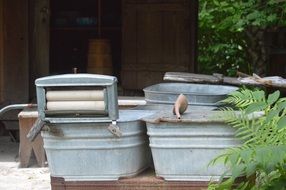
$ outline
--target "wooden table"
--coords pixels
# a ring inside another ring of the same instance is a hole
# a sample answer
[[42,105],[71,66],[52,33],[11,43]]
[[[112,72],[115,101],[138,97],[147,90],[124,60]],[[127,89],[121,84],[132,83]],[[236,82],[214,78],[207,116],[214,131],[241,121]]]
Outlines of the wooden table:
[[20,144],[19,151],[20,163],[20,167],[28,167],[32,153],[33,151],[36,158],[37,162],[40,167],[44,167],[45,166],[46,158],[45,151],[43,147],[43,140],[41,136],[42,135],[38,135],[33,142],[29,141],[26,136],[32,127],[38,116],[38,112],[34,109],[28,109],[21,111],[18,116],[19,120]]

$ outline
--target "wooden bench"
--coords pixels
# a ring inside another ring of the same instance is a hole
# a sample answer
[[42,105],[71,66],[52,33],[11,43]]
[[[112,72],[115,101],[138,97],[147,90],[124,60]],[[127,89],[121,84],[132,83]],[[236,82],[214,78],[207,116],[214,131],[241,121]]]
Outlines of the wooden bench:
[[33,151],[36,158],[37,162],[40,167],[44,167],[46,162],[46,158],[45,151],[43,147],[43,140],[41,136],[42,135],[38,135],[33,142],[30,142],[26,136],[32,127],[34,123],[38,117],[38,112],[34,109],[25,109],[18,114],[19,122],[20,143],[19,149],[20,167],[24,168],[29,166],[30,160]]

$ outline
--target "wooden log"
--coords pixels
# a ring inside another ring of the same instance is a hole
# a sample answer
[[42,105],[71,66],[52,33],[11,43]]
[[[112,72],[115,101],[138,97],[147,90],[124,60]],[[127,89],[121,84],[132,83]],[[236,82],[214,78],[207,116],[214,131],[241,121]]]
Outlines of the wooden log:
[[222,82],[222,80],[218,77],[210,75],[198,74],[182,72],[166,72],[163,79],[169,81],[189,82],[194,83],[208,83],[217,84]]
[[252,86],[256,86],[278,88],[286,88],[286,79],[276,76],[270,77],[266,77],[262,78],[255,74],[252,76],[244,74],[245,73],[238,72],[238,75],[242,76],[246,76],[244,78],[226,77],[220,74],[214,73],[216,74],[211,75],[199,74],[190,73],[178,72],[166,72],[164,76],[164,80],[169,81],[186,82],[193,83],[197,83],[218,84],[226,84],[239,86],[243,85]]

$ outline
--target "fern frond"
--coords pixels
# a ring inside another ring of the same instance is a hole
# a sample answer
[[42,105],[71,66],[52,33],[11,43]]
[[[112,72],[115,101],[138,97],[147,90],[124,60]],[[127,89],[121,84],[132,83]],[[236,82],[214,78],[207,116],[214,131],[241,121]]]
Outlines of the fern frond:
[[239,108],[244,108],[255,102],[266,102],[265,98],[265,94],[264,91],[260,90],[252,91],[245,89],[240,90],[242,91],[236,91],[230,94],[229,95],[225,100],[221,101],[222,103],[229,104],[233,105]]
[[[277,91],[269,95],[267,99],[266,98],[264,92],[259,90],[252,91],[245,89],[233,93],[226,99],[222,102],[234,105],[234,106],[240,110],[235,112],[233,108],[223,108],[221,109],[224,121],[235,129],[235,137],[243,141],[243,144],[239,147],[229,149],[216,160],[223,160],[225,165],[229,166],[232,176],[227,189],[231,189],[233,183],[238,176],[242,175],[246,176],[246,181],[239,183],[238,189],[268,189],[278,184],[282,187],[280,183],[281,182],[286,180],[286,174],[285,170],[286,164],[286,98],[279,98],[281,92]],[[220,182],[215,189],[225,189],[226,185],[224,182]],[[253,176],[257,178],[253,184]]]
[[224,121],[231,126],[236,129],[235,136],[236,137],[241,140],[248,143],[244,143],[247,144],[248,144],[257,139],[253,137],[257,136],[256,135],[259,124],[258,119],[250,119],[249,116],[242,111],[238,112],[239,111],[234,111],[231,109],[224,109],[228,111],[223,111],[224,116]]

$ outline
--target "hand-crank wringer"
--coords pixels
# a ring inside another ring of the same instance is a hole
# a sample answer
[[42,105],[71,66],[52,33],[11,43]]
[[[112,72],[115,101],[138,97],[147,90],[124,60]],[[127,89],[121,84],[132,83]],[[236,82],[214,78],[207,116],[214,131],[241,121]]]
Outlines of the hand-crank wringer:
[[118,117],[117,82],[116,78],[111,76],[84,74],[68,74],[66,75],[60,75],[41,78],[36,80],[38,108],[40,119],[45,122],[54,123],[87,122],[110,122],[112,123],[108,128],[114,135],[118,136],[122,135],[119,129],[116,125],[116,121]]

